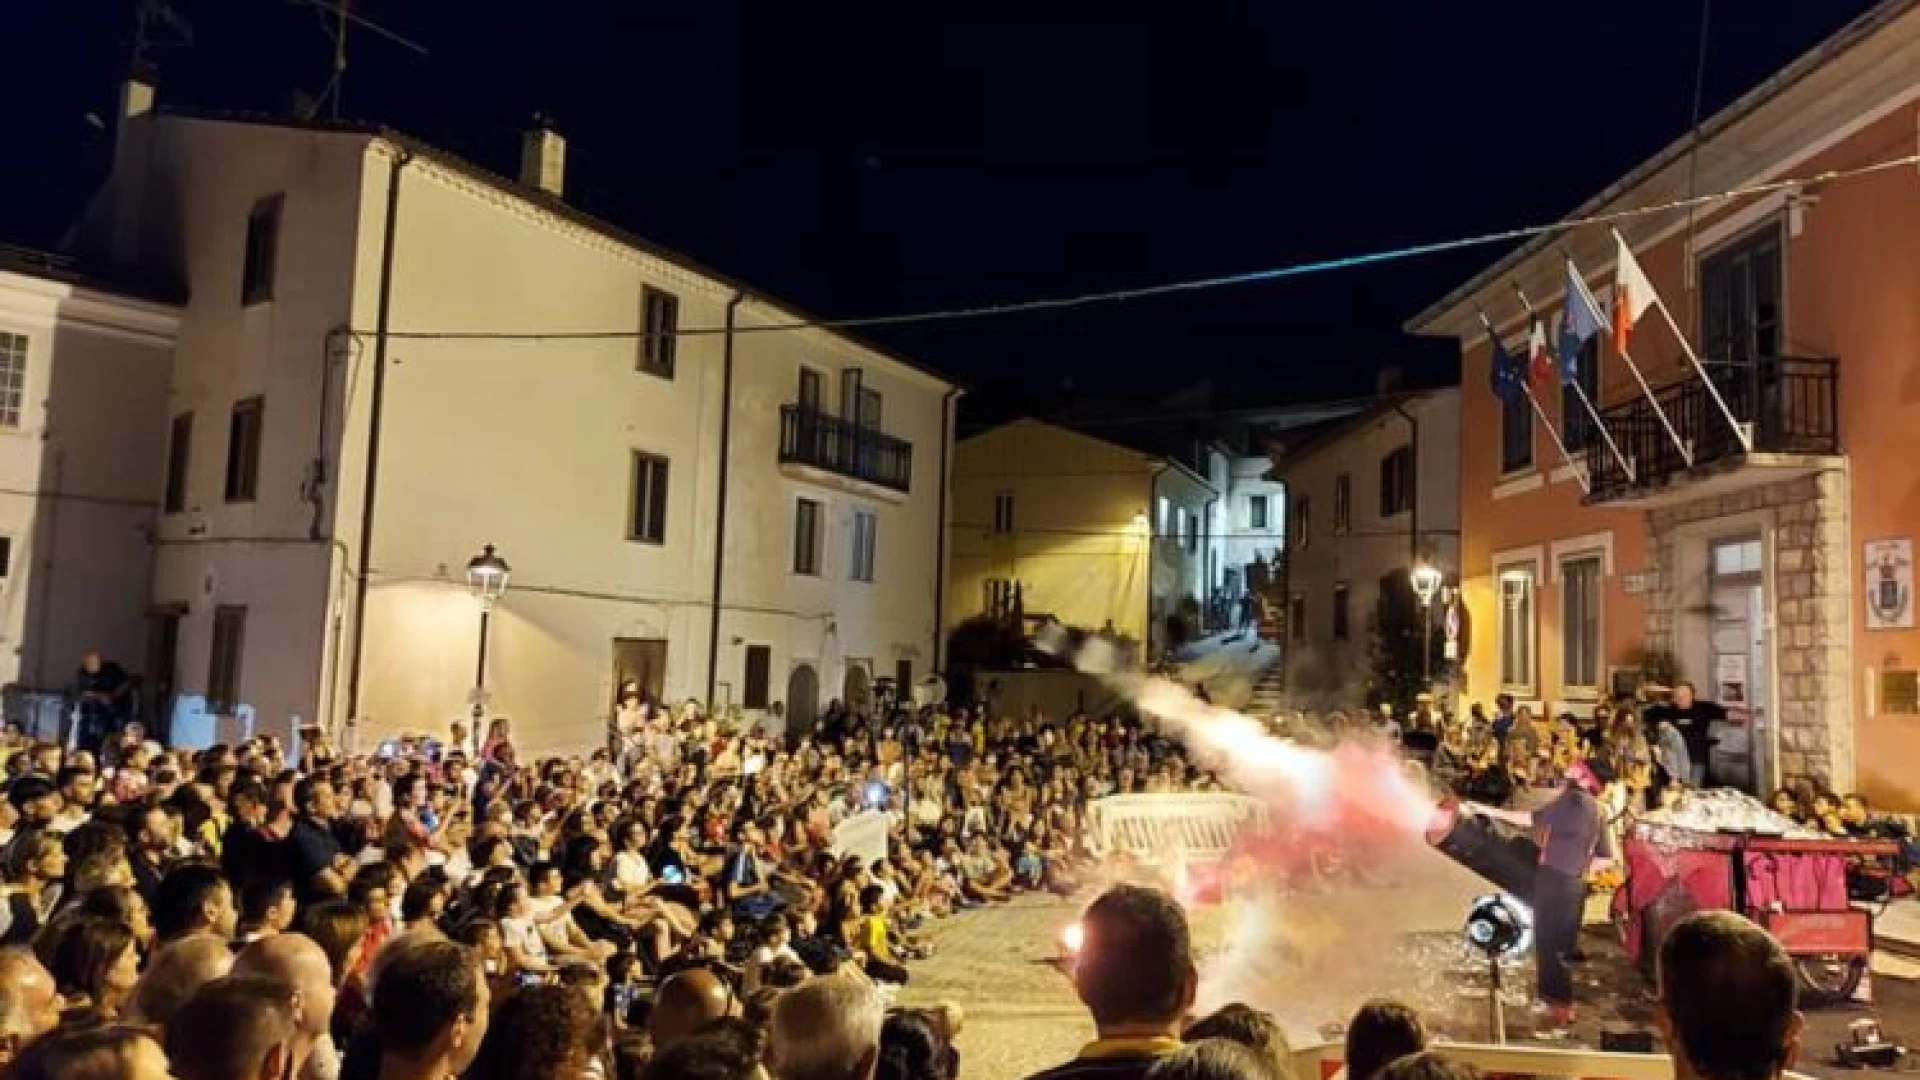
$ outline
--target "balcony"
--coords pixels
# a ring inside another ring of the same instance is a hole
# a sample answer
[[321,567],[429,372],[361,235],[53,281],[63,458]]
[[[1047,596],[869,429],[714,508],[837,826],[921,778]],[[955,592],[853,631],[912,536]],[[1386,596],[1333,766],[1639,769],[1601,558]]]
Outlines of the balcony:
[[876,489],[894,496],[909,494],[912,474],[912,443],[816,409],[792,403],[780,409],[779,463],[807,478],[833,477]]
[[1704,383],[1695,373],[1653,391],[1679,437],[1693,447],[1694,461],[1689,467],[1644,393],[1601,410],[1602,421],[1635,470],[1630,478],[1604,438],[1593,432],[1584,449],[1586,470],[1592,484],[1585,502],[1650,508],[1795,478],[1812,472],[1838,452],[1838,361],[1832,358],[1765,357],[1747,363],[1705,362],[1729,410],[1751,430],[1752,452],[1746,451]]

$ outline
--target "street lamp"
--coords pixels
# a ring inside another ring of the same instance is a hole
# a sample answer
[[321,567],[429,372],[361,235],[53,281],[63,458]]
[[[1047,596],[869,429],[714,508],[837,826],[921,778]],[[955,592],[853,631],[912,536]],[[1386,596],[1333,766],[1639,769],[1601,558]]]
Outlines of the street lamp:
[[475,738],[482,738],[481,723],[485,710],[485,676],[491,609],[506,591],[511,572],[509,564],[497,554],[493,544],[484,545],[483,552],[467,563],[467,580],[470,591],[479,603],[480,617],[476,671],[472,701],[472,713]]
[[1431,605],[1441,586],[1443,577],[1440,571],[1430,563],[1423,561],[1411,569],[1409,577],[1411,585],[1421,605],[1423,629],[1423,643],[1422,662],[1423,684],[1431,684],[1431,632],[1432,628]]

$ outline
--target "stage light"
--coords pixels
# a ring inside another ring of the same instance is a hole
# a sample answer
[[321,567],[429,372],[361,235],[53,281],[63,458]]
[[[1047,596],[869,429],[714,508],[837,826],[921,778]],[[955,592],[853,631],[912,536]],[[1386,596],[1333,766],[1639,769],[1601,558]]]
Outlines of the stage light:
[[1530,910],[1518,900],[1505,894],[1477,897],[1469,911],[1463,932],[1468,943],[1492,959],[1499,959],[1524,952],[1531,943],[1532,919]]
[[883,782],[875,781],[869,783],[865,789],[865,802],[870,809],[879,809],[886,803],[888,792],[887,786]]

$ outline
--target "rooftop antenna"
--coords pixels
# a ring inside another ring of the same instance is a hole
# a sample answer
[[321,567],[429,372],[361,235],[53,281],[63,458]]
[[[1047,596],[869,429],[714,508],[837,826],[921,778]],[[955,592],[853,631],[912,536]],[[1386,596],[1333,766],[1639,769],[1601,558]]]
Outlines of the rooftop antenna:
[[297,4],[313,9],[333,44],[332,72],[325,88],[311,103],[302,119],[311,120],[325,108],[331,120],[337,121],[341,118],[347,57],[348,32],[350,28],[362,29],[420,56],[429,55],[426,47],[352,11],[353,0],[291,0]]

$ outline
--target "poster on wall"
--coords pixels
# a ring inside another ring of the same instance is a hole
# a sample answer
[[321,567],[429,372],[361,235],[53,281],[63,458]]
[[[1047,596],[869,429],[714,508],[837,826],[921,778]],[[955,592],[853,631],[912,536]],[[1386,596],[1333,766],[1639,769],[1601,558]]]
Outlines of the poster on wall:
[[1907,629],[1914,627],[1912,542],[1910,537],[1867,541],[1864,546],[1866,630]]
[[1719,654],[1716,661],[1716,682],[1718,689],[1718,702],[1728,706],[1743,705],[1747,702],[1748,658],[1745,654]]

